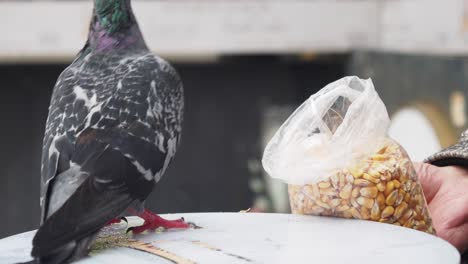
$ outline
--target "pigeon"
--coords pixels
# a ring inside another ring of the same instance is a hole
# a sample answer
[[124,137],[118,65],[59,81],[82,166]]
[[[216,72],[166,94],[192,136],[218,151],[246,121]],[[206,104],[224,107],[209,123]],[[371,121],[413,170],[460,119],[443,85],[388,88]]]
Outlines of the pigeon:
[[166,220],[145,209],[143,203],[165,172],[174,156],[180,141],[184,103],[182,82],[177,72],[168,62],[151,53],[146,45],[131,7],[130,0],[94,0],[94,7],[87,41],[74,60],[59,76],[53,91],[46,123],[41,162],[41,225],[33,240],[32,263],[70,263],[87,255],[93,240],[101,228],[130,213],[134,213],[145,220],[143,225],[133,228],[133,232],[138,233],[160,227],[173,228],[187,228],[191,226],[184,219]]

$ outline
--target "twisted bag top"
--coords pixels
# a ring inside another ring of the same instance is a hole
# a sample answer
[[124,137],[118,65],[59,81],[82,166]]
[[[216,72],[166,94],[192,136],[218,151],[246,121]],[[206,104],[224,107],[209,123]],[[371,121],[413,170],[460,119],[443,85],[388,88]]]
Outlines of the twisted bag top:
[[289,184],[303,184],[316,182],[327,178],[335,171],[349,166],[366,155],[373,152],[379,147],[386,136],[390,120],[385,106],[375,90],[371,79],[364,80],[354,76],[343,78],[328,85],[305,101],[286,121],[275,134],[266,147],[262,161],[264,167],[271,177],[280,179]]

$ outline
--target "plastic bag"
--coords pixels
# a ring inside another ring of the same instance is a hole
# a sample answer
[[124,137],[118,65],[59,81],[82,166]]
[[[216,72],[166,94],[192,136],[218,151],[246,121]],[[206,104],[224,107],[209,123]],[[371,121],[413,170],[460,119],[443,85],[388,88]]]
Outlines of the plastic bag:
[[435,234],[422,190],[411,162],[403,148],[386,135],[390,122],[385,106],[375,90],[371,80],[363,80],[356,77],[345,77],[327,86],[312,96],[297,109],[279,129],[266,147],[262,162],[265,169],[271,177],[280,179],[289,184],[288,190],[292,212],[296,214],[307,214],[371,220],[399,225]]

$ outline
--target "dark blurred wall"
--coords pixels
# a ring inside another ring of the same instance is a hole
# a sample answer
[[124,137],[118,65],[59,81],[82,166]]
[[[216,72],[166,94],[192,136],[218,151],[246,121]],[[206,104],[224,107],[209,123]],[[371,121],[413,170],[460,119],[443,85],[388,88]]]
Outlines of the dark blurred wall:
[[[262,152],[261,145],[260,117],[264,106],[275,104],[296,105],[326,84],[343,76],[345,62],[343,58],[310,62],[302,62],[274,57],[250,57],[225,58],[218,63],[182,65],[175,65],[181,75],[185,85],[186,107],[182,145],[172,165],[147,201],[147,207],[159,213],[223,211],[238,211],[252,206],[253,194],[248,185],[248,178],[254,176],[247,166],[248,160],[260,160]],[[40,214],[39,203],[40,158],[43,132],[51,91],[57,77],[66,65],[2,65],[0,69],[0,84],[2,89],[0,119],[1,123],[0,138],[0,197],[3,207],[0,211],[0,238],[17,233],[37,228]]]
[[1,124],[0,137],[0,198],[3,207],[0,211],[0,218],[2,222],[0,229],[0,237],[35,227],[40,214],[39,203],[40,155],[44,125],[47,114],[47,109],[51,91],[50,86],[54,83],[56,76],[63,67],[57,66],[47,66],[0,66],[0,83],[2,94],[0,98],[0,120]]

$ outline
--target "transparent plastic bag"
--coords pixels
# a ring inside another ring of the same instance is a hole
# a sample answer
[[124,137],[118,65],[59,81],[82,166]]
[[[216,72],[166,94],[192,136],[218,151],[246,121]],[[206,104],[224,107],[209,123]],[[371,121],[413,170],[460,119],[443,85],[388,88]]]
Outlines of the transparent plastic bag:
[[289,184],[288,190],[292,212],[296,214],[307,214],[371,220],[399,225],[435,234],[424,196],[411,162],[403,147],[386,136],[390,122],[385,106],[375,90],[371,80],[363,80],[356,77],[345,77],[327,86],[312,96],[297,109],[281,127],[268,144],[265,150],[262,162],[265,169],[271,177],[280,179]]

